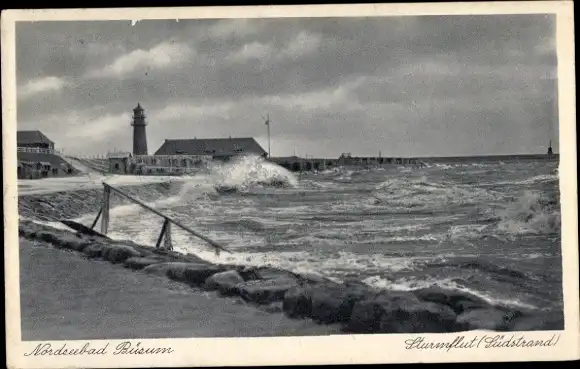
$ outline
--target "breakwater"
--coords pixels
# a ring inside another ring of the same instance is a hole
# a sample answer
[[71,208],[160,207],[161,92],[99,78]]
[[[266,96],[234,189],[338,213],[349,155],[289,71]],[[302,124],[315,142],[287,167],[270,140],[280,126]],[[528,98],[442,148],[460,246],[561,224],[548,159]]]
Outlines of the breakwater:
[[19,227],[19,236],[26,239],[50,243],[55,247],[82,253],[92,259],[100,259],[122,265],[129,270],[157,275],[229,296],[237,296],[251,304],[272,306],[292,318],[310,318],[320,324],[341,323],[344,333],[432,333],[453,332],[480,329],[501,331],[554,330],[563,329],[563,317],[561,313],[496,306],[474,295],[461,291],[432,287],[408,291],[392,291],[375,289],[356,280],[348,280],[338,283],[322,277],[296,273],[278,268],[211,263],[192,254],[174,252],[143,246],[130,241],[118,241],[92,236],[87,236],[25,220],[21,220]]

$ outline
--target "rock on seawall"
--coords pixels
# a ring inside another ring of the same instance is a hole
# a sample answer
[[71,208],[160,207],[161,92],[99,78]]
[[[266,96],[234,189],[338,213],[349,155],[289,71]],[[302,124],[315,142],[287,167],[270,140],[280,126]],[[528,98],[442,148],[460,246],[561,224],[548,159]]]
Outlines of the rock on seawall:
[[543,312],[494,306],[481,298],[465,292],[434,287],[412,291],[394,291],[376,290],[358,281],[334,282],[322,277],[297,274],[286,270],[269,267],[250,267],[235,265],[220,265],[211,263],[191,254],[185,254],[146,247],[127,241],[117,241],[95,236],[87,236],[26,221],[20,221],[19,237],[50,243],[56,247],[81,252],[89,258],[97,258],[121,265],[128,269],[157,275],[228,296],[238,296],[249,303],[268,307],[282,305],[282,312],[293,319],[308,318],[319,324],[341,324],[345,333],[433,333],[454,332],[481,329],[498,331],[563,330],[564,319],[561,312]]
[[386,292],[369,299],[362,299],[354,305],[351,317],[346,327],[347,331],[353,333],[435,333],[454,332],[463,329],[456,321],[456,314],[451,308],[445,305],[419,300],[414,294],[397,292]]
[[208,278],[214,274],[224,271],[224,268],[219,266],[208,263],[198,263],[176,262],[167,262],[165,263],[161,263],[150,265],[144,268],[143,271],[160,275],[164,275],[174,280],[187,283],[193,286],[202,286]]
[[245,281],[244,280],[237,270],[229,270],[223,272],[217,273],[209,277],[205,282],[205,289],[210,290],[217,290],[221,294],[226,296],[239,294],[239,290],[237,286]]

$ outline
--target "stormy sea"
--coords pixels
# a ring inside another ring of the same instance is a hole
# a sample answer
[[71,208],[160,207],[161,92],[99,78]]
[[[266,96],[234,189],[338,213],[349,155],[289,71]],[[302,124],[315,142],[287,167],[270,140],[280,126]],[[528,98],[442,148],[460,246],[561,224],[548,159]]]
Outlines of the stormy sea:
[[[144,184],[135,178],[135,185],[123,186],[125,191],[223,245],[233,252],[217,254],[202,241],[177,228],[172,228],[173,246],[178,251],[194,253],[212,262],[281,267],[302,273],[319,274],[337,281],[356,280],[380,289],[411,290],[434,286],[465,291],[481,297],[496,305],[554,311],[562,311],[561,229],[558,160],[471,161],[371,169],[337,168],[316,173],[293,173],[257,158],[245,158],[190,177],[171,178],[165,183]],[[58,219],[69,218],[90,226],[100,206],[103,189],[96,189],[30,196],[20,201],[20,217],[63,228]],[[163,219],[135,205],[115,197],[110,215],[109,235],[113,238],[130,240],[146,245],[155,246]]]

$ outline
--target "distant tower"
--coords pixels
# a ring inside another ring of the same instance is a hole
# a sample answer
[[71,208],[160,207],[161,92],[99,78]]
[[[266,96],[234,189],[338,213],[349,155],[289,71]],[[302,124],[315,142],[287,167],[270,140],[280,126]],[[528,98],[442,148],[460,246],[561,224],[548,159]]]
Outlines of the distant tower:
[[147,144],[146,129],[146,125],[145,119],[144,110],[138,102],[137,107],[132,111],[134,112],[132,125],[134,129],[133,132],[133,155],[148,155]]
[[553,155],[553,152],[551,144],[551,139],[550,142],[547,155]]

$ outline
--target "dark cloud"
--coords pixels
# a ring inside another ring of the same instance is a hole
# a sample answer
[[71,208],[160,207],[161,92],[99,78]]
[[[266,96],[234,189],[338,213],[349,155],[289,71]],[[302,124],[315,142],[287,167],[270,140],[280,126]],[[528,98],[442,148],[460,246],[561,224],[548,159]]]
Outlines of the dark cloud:
[[[18,23],[17,28],[18,125],[26,129],[40,127],[50,133],[61,147],[94,152],[115,148],[131,148],[129,114],[139,100],[149,113],[149,144],[155,149],[166,137],[248,135],[265,140],[260,114],[270,112],[273,117],[273,155],[290,155],[295,150],[333,157],[347,150],[355,154],[414,155],[457,155],[544,151],[545,143],[557,133],[555,17],[546,15],[482,15],[478,16],[446,16],[221,20],[139,21],[133,26],[129,21]],[[95,126],[99,134],[82,142],[67,139]]]

